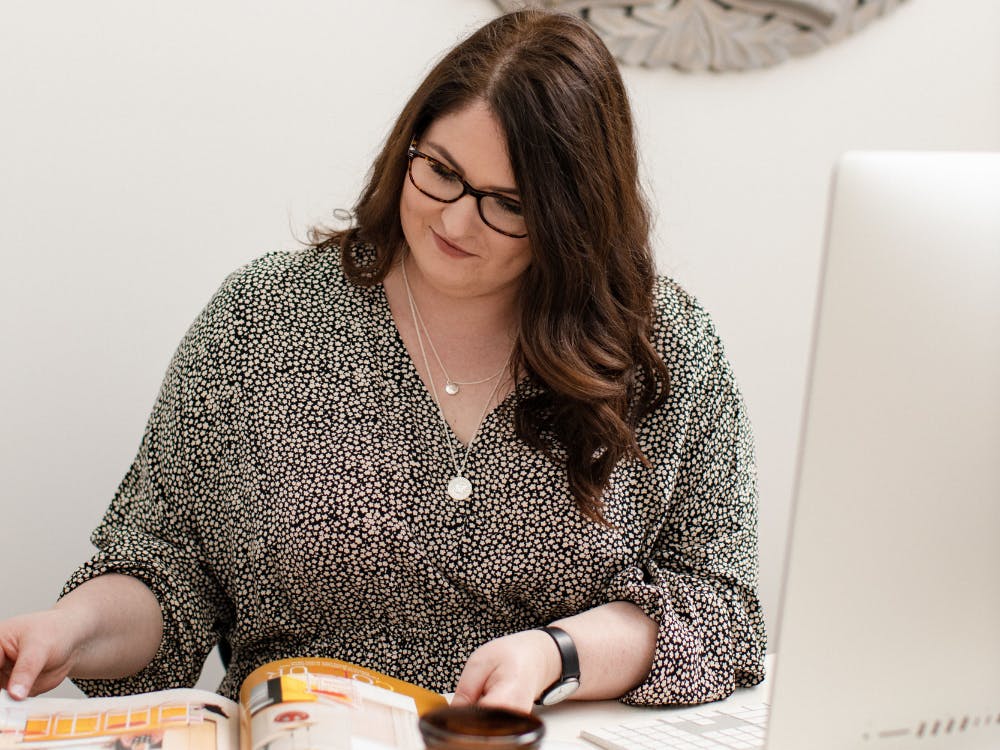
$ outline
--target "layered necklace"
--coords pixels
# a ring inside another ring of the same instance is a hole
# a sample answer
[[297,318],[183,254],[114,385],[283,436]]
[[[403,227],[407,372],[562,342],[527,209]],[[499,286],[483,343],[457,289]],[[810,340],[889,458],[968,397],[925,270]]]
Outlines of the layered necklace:
[[[514,349],[513,345],[502,368],[492,376],[480,380],[470,381],[455,381],[448,374],[433,344],[426,326],[418,310],[409,284],[404,260],[400,267],[418,344],[432,394],[442,426],[443,434],[451,456],[454,472],[447,486],[447,493],[454,500],[466,500],[472,495],[473,485],[466,475],[466,468],[473,445],[478,436],[487,412],[503,381],[503,376],[508,370]],[[496,381],[485,403],[475,431],[466,446],[461,462],[459,462],[430,367],[425,345],[425,339],[446,380],[445,391],[448,395],[455,395],[460,392],[460,386],[482,384],[495,379]]]
[[[409,298],[411,303],[411,313],[415,315],[414,325],[416,329],[419,322],[418,336],[419,338],[419,330],[422,330],[427,343],[445,379],[444,392],[451,397],[460,393],[460,386],[471,386],[486,383],[501,377],[509,364],[509,358],[500,370],[492,375],[482,379],[470,381],[459,381],[451,378],[444,365],[428,332],[427,326],[423,320],[419,310],[413,302],[412,294]],[[403,274],[405,282],[405,266]],[[407,283],[407,291],[409,295],[409,288]]]

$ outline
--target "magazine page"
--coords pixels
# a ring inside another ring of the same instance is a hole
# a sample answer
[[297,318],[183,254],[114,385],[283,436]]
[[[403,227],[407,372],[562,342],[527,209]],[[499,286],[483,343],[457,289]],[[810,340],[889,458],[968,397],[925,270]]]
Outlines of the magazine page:
[[213,693],[189,689],[178,689],[123,697],[84,699],[32,698],[16,702],[4,692],[0,694],[0,750],[41,750],[45,748],[56,750],[236,750],[238,746],[239,708],[237,704]]
[[448,704],[441,695],[356,665],[332,659],[306,658],[276,661],[256,670],[244,681],[240,696],[244,714],[244,750],[418,750],[423,747],[418,728],[418,717],[426,711]]

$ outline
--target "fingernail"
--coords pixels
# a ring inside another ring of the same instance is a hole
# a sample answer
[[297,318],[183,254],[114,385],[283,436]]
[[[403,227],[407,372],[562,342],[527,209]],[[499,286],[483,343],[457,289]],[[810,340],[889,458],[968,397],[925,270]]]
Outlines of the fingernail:
[[8,693],[14,698],[19,700],[27,697],[28,690],[23,684],[19,684],[8,685]]

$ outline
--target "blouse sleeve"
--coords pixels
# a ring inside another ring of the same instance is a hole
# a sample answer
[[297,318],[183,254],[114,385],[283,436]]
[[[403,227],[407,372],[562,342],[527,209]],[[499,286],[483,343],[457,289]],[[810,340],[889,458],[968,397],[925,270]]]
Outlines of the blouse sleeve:
[[197,681],[206,657],[231,618],[231,607],[212,565],[208,549],[220,540],[207,539],[205,519],[212,515],[219,488],[212,469],[221,463],[225,431],[223,424],[232,379],[225,376],[234,325],[234,296],[231,276],[187,332],[169,366],[146,427],[137,455],[91,539],[99,551],[73,574],[62,591],[63,596],[89,579],[108,573],[128,574],[144,582],[156,596],[162,610],[163,636],[153,660],[138,673],[121,679],[75,680],[79,687],[90,696],[125,694],[192,685]]
[[722,699],[739,687],[755,685],[763,679],[766,640],[760,604],[756,593],[758,572],[756,471],[751,430],[743,402],[717,338],[713,337],[713,352],[692,400],[666,513],[651,554],[642,567],[623,569],[611,583],[608,599],[634,602],[660,625],[652,667],[645,681],[620,699],[633,705],[686,704]]

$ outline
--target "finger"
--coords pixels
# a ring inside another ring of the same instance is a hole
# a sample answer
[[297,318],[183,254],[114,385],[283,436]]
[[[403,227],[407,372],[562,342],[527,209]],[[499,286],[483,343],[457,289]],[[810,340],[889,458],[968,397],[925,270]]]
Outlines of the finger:
[[18,657],[11,670],[7,685],[7,690],[11,697],[20,700],[28,696],[38,677],[45,665],[46,659],[44,653],[38,649],[26,648],[19,653]]
[[483,692],[486,682],[493,670],[493,666],[477,659],[475,653],[466,664],[459,679],[452,702],[453,706],[461,706],[474,704],[478,702]]

